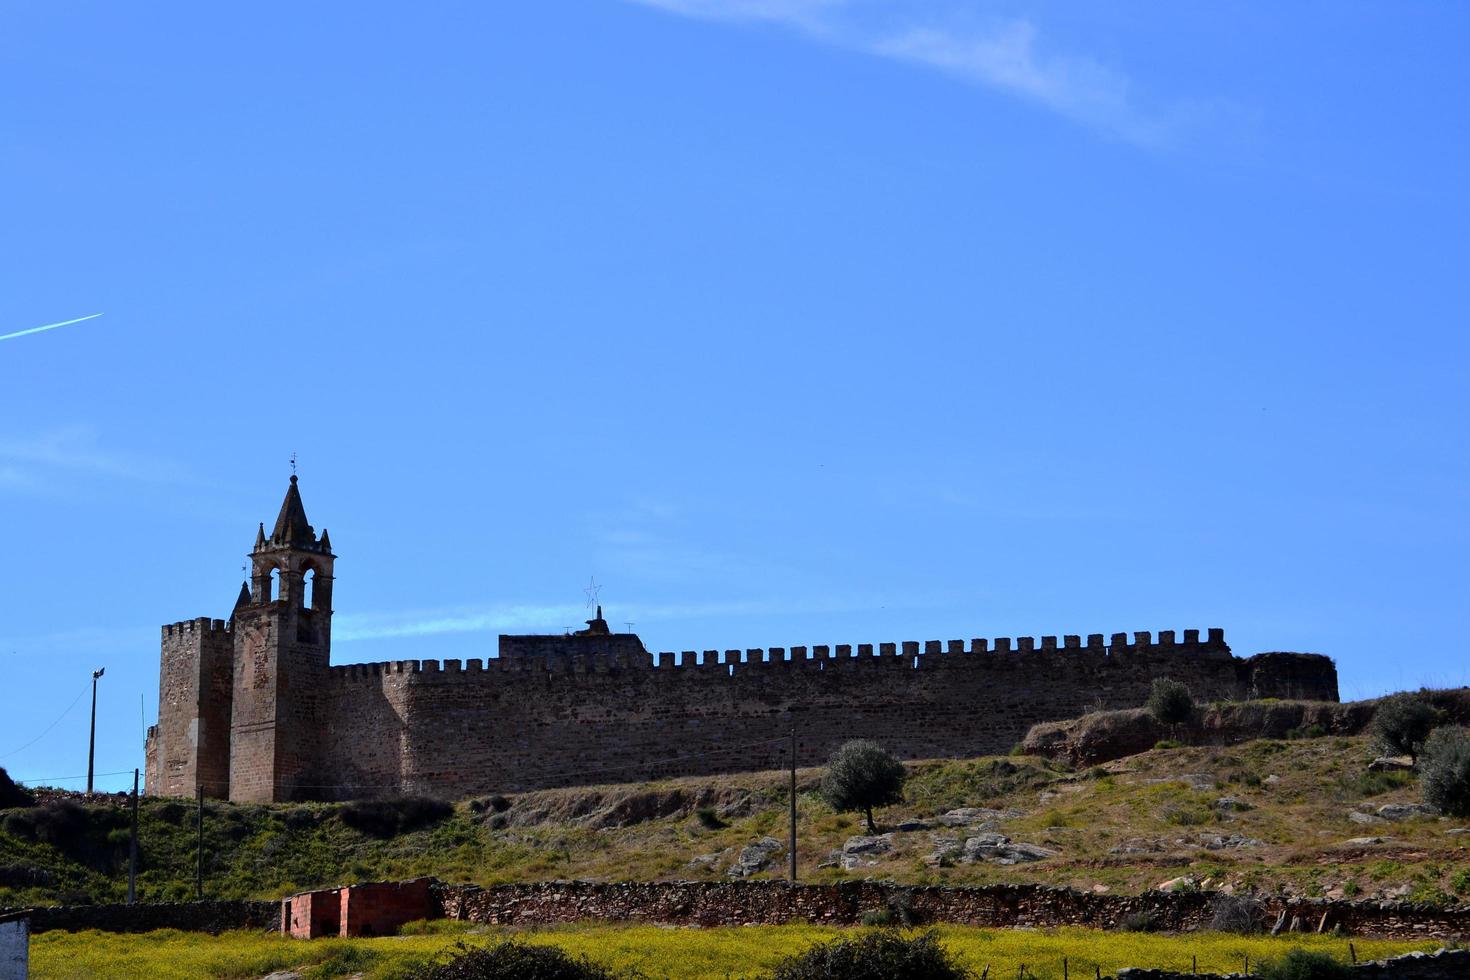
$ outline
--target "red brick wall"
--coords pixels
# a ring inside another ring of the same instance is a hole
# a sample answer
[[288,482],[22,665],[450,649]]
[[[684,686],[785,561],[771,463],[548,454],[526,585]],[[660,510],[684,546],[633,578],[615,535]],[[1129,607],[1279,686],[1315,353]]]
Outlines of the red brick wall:
[[338,935],[340,931],[341,907],[341,889],[329,889],[295,895],[282,901],[282,913],[281,930],[283,934],[304,939]]
[[427,877],[399,883],[369,883],[342,888],[340,899],[340,936],[380,936],[393,934],[405,923],[437,916],[438,903],[431,900],[430,887],[435,880]]

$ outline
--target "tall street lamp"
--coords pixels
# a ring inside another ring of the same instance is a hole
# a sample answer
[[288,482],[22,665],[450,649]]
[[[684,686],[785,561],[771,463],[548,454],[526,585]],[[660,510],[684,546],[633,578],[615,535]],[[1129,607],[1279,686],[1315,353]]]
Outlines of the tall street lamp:
[[97,682],[104,674],[106,668],[100,668],[92,672],[92,691],[91,724],[89,740],[89,752],[87,782],[87,794],[93,793],[93,780],[95,749],[95,733]]

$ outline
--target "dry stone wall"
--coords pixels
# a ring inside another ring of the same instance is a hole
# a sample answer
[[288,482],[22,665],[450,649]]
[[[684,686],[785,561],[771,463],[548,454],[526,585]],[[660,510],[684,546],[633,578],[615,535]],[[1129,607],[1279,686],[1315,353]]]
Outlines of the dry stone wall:
[[271,928],[278,924],[280,903],[273,901],[200,901],[179,903],[104,904],[77,906],[42,906],[27,911],[31,932],[95,930],[126,933],[147,932],[165,928],[213,933],[246,928]]
[[[1000,928],[1080,926],[1103,929],[1115,928],[1131,917],[1147,915],[1160,930],[1189,931],[1207,928],[1213,917],[1214,893],[1150,893],[1136,896],[1097,894],[1065,888],[1024,884],[969,887],[903,886],[876,881],[794,886],[780,881],[599,883],[573,881],[491,886],[439,886],[439,904],[444,917],[490,924],[545,924],[584,921],[628,921],[701,926],[724,926],[802,922],[832,925],[858,925],[866,913],[902,905],[918,923],[951,923]],[[1273,919],[1283,911],[1304,930],[1321,930],[1368,937],[1460,941],[1470,936],[1470,906],[1441,908],[1410,903],[1358,902],[1294,899],[1264,901],[1265,909]]]

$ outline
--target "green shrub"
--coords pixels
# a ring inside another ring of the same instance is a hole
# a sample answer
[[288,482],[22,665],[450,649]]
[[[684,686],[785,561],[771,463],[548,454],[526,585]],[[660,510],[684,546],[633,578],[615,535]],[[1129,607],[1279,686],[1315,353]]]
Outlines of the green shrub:
[[1163,808],[1162,815],[1165,822],[1171,825],[1180,826],[1198,826],[1210,822],[1212,813],[1207,809],[1176,804],[1170,804]]
[[1399,771],[1366,771],[1344,780],[1343,784],[1348,791],[1365,797],[1378,795],[1407,785],[1414,780],[1410,774]]
[[939,942],[937,934],[928,931],[909,937],[889,929],[870,933],[857,938],[819,944],[778,964],[769,976],[769,980],[901,980],[964,980],[973,976]]
[[1295,948],[1279,959],[1267,961],[1260,965],[1257,975],[1261,980],[1350,980],[1353,972],[1348,965],[1325,953]]
[[445,801],[421,797],[405,797],[396,799],[354,801],[342,805],[338,814],[344,824],[365,834],[382,839],[387,839],[446,819],[453,814],[453,806]]
[[1180,742],[1170,739],[1164,739],[1156,742],[1153,748],[1156,750],[1162,750],[1173,749],[1182,747]]
[[714,808],[709,806],[703,806],[696,809],[696,816],[700,824],[707,829],[714,830],[721,829],[729,825],[720,818]]
[[1450,886],[1455,893],[1465,896],[1470,896],[1470,867],[1459,870],[1451,877]]
[[490,946],[471,948],[462,943],[455,944],[453,957],[446,962],[435,964],[410,975],[411,980],[615,980],[639,976],[632,973],[616,973],[583,957],[574,958],[557,947],[533,944],[511,939]]
[[1420,764],[1422,793],[1426,802],[1453,816],[1470,816],[1470,729],[1457,726],[1437,728],[1428,737],[1423,748],[1423,757]]
[[34,803],[34,797],[23,787],[15,783],[4,768],[0,766],[0,809],[24,807],[31,807]]
[[1376,709],[1369,729],[1377,749],[1391,755],[1407,755],[1416,761],[1431,731],[1440,724],[1442,714],[1423,695],[1415,693],[1400,693],[1383,699]]
[[873,807],[901,802],[906,771],[898,759],[875,742],[868,740],[852,740],[840,746],[830,759],[821,784],[822,795],[833,809],[839,812],[861,812],[865,814],[869,834],[877,834],[872,814]]
[[1146,710],[1158,721],[1165,724],[1178,724],[1189,721],[1194,712],[1194,702],[1190,691],[1183,683],[1169,678],[1156,678],[1152,684],[1151,690],[1145,705]]
[[502,813],[511,807],[511,800],[502,794],[493,794],[487,797],[471,799],[468,803],[468,808],[472,814],[481,814],[487,811],[495,813]]

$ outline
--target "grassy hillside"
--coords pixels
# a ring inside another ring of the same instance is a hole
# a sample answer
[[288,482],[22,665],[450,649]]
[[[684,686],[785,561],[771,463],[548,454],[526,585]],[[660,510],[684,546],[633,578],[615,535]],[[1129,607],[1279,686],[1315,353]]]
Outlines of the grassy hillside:
[[[1259,741],[1226,748],[1159,749],[1082,772],[1030,756],[913,763],[906,803],[879,812],[879,824],[894,830],[887,852],[856,859],[873,863],[844,870],[830,854],[863,829],[859,817],[833,813],[815,794],[818,770],[799,773],[800,873],[808,882],[877,876],[912,883],[1041,882],[1134,893],[1183,876],[1202,887],[1256,888],[1292,894],[1405,898],[1442,903],[1470,901],[1470,834],[1449,833],[1464,823],[1419,816],[1391,823],[1366,815],[1384,804],[1417,802],[1417,787],[1403,774],[1367,772],[1373,753],[1362,736]],[[466,801],[442,809],[349,804],[249,805],[206,803],[206,893],[212,897],[277,897],[314,886],[432,874],[446,880],[483,883],[564,878],[623,880],[723,878],[743,847],[767,835],[785,841],[786,774],[757,774],[551,791]],[[122,805],[62,803],[40,808],[0,811],[0,906],[122,898],[126,888],[127,810]],[[143,801],[141,895],[146,901],[193,897],[195,814],[189,801]],[[1012,865],[967,861],[938,842],[964,840],[986,828],[1057,853],[1041,861]],[[1007,811],[982,826],[950,828],[936,818],[961,806]],[[781,875],[785,852],[776,851],[762,876]]]

